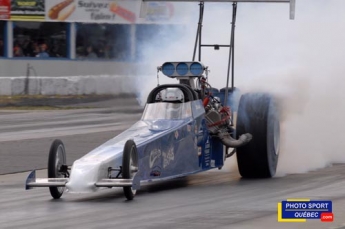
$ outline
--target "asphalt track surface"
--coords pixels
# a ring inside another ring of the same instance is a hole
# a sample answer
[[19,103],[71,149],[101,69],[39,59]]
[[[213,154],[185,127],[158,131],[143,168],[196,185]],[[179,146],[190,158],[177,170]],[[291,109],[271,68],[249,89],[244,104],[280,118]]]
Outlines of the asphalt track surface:
[[[107,189],[96,193],[80,195],[65,193],[60,200],[52,200],[47,187],[24,191],[24,182],[29,172],[20,172],[35,169],[43,169],[38,171],[38,177],[45,177],[48,152],[51,142],[56,138],[62,139],[66,146],[68,164],[128,127],[141,117],[138,108],[129,104],[125,108],[125,112],[117,107],[82,110],[52,111],[18,111],[0,112],[0,191],[0,228],[36,228],[142,228],[163,229],[174,228],[266,228],[345,228],[345,164],[340,164],[305,174],[297,174],[262,180],[242,180],[237,171],[233,169],[214,170],[166,182],[156,183],[142,188],[133,201],[126,201],[121,188]],[[277,223],[277,203],[288,198],[328,199],[333,201],[334,223],[322,223],[317,220],[311,220],[305,223]]]

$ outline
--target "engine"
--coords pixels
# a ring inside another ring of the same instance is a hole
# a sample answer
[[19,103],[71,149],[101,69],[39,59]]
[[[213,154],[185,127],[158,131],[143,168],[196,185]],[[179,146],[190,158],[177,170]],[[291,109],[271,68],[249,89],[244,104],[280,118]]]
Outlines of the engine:
[[209,101],[205,108],[206,114],[206,119],[209,130],[211,134],[216,134],[220,131],[227,131],[231,130],[231,123],[232,125],[231,119],[231,115],[230,108],[226,107],[224,107],[221,103],[219,98],[217,97],[212,97]]
[[213,97],[210,93],[204,98],[203,102],[205,109],[206,114],[205,116],[209,132],[212,135],[219,138],[224,145],[228,147],[235,148],[242,146],[248,143],[252,139],[252,135],[248,133],[240,136],[238,140],[234,139],[231,135],[233,134],[232,121],[232,117],[230,108],[222,105],[220,99],[217,97]]

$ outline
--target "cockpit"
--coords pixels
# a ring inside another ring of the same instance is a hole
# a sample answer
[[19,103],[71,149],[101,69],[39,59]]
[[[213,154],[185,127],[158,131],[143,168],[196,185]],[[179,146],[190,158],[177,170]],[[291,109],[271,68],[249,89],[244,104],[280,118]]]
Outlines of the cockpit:
[[183,103],[158,102],[158,103],[147,104],[144,111],[142,118],[142,120],[152,120],[167,119],[174,120],[183,119],[187,118],[192,117],[191,102]]
[[178,88],[167,88],[158,92],[155,96],[154,103],[147,103],[141,120],[151,120],[168,119],[172,120],[183,119],[187,118],[192,117],[191,102],[187,102],[182,91]]

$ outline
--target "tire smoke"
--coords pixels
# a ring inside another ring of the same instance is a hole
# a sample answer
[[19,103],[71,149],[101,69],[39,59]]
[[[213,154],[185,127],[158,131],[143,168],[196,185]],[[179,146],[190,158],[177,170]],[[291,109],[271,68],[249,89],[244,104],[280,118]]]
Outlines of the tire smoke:
[[[333,163],[345,163],[345,143],[342,139],[345,113],[345,84],[343,79],[345,74],[345,66],[343,62],[345,58],[345,1],[339,0],[324,1],[318,0],[296,0],[296,20],[289,20],[289,4],[251,3],[238,3],[235,46],[235,84],[243,93],[247,92],[262,91],[269,92],[275,95],[279,101],[281,112],[281,144],[277,175],[281,176],[293,173],[301,173],[329,166]],[[154,71],[147,72],[148,77],[138,81],[139,96],[145,100],[147,94],[156,84],[156,67],[166,61],[191,60],[197,22],[198,4],[188,4],[194,22],[186,27],[190,30],[184,34],[171,36],[168,44],[161,44],[166,48],[159,50],[155,47],[159,40],[147,42],[144,49],[146,68]],[[228,3],[205,3],[205,13],[203,31],[203,44],[228,44],[230,39],[230,33],[232,5]],[[218,88],[225,87],[228,57],[228,48],[222,48],[218,51],[204,48],[202,52],[202,62],[210,67],[209,81],[212,86]],[[161,74],[160,81],[165,84],[168,79]],[[235,157],[227,162],[233,165]]]

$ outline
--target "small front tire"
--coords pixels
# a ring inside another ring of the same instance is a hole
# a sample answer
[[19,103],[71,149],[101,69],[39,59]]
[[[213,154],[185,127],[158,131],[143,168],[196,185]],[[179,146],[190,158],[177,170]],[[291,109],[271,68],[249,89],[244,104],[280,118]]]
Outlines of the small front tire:
[[[52,144],[50,149],[48,161],[48,178],[61,178],[65,177],[63,173],[60,172],[61,167],[62,165],[66,165],[66,156],[65,149],[64,145],[61,140],[57,139],[56,138]],[[52,197],[55,199],[59,199],[62,195],[65,189],[65,187],[49,187],[50,192]]]
[[[133,179],[134,175],[135,175],[138,168],[138,158],[136,145],[133,140],[128,140],[125,145],[124,147],[122,165],[122,178],[125,179]],[[132,187],[123,187],[124,194],[128,201],[129,200],[133,200],[134,197],[136,193],[136,190],[133,190]]]

